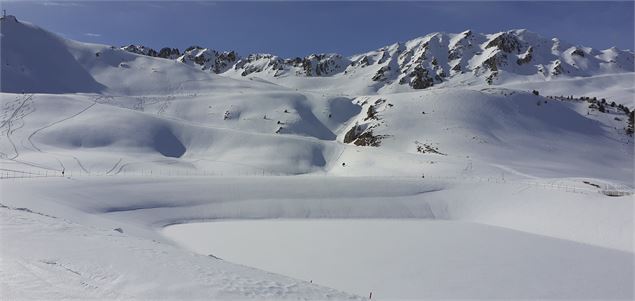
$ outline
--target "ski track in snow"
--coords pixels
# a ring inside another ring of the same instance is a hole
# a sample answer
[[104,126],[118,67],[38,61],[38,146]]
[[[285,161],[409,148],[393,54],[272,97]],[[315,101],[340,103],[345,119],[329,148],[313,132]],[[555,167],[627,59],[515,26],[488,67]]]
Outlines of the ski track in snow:
[[80,111],[67,117],[49,124],[43,127],[37,129],[30,134],[27,139],[32,146],[32,147],[36,149],[37,151],[42,152],[42,150],[36,146],[32,140],[33,137],[41,131],[68,120],[80,115],[98,103],[96,101],[84,108]]
[[[12,148],[15,155],[13,157],[9,157],[4,153],[4,157],[9,160],[14,160],[19,156],[19,152],[16,146],[11,137],[11,136],[15,131],[23,126],[23,125],[18,128],[12,129],[12,125],[16,120],[21,120],[33,111],[28,112],[24,113],[22,111],[25,106],[28,102],[32,100],[34,94],[30,94],[26,95],[22,95],[22,102],[19,97],[16,101],[20,103],[17,108],[13,111],[9,117],[3,121],[3,122],[0,126],[0,130],[6,126],[6,137]],[[21,116],[17,114],[22,113]]]
[[122,161],[124,159],[120,158],[113,166],[111,169],[106,172],[106,174],[109,174],[114,171],[117,167]]
[[[83,109],[78,112],[67,117],[59,120],[37,129],[30,134],[27,139],[33,148],[39,152],[46,153],[36,146],[32,140],[33,137],[41,131],[76,117],[85,112],[97,104],[99,99],[100,99],[104,96],[98,96],[93,99],[93,103],[89,105]],[[82,164],[80,160],[76,156],[70,155],[76,162],[81,169],[86,173],[90,173]],[[65,168],[59,159],[57,159],[61,166],[63,171]],[[67,155],[61,155],[62,156],[69,156]],[[55,155],[59,155],[61,154],[57,154]]]

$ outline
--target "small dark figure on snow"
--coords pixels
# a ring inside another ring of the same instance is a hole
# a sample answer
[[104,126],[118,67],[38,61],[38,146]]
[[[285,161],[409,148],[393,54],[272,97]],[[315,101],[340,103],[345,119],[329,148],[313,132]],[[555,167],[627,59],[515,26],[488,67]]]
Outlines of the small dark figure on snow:
[[63,169],[61,173],[64,178],[65,171],[65,169],[64,171]]
[[346,165],[343,161],[342,166],[343,167],[347,166]]

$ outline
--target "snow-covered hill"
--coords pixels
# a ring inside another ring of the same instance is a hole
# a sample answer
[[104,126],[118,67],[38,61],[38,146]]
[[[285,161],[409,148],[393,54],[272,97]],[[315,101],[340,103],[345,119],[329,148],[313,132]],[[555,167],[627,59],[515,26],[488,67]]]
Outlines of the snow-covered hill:
[[[71,51],[69,46],[70,42],[58,37],[35,26],[21,23],[13,15],[2,18],[0,30],[2,35],[0,48],[2,56],[1,81],[2,92],[22,93],[27,92],[32,93],[36,92],[53,93],[93,92],[101,92],[105,87],[96,81]],[[64,70],[64,76],[59,76],[59,70]]]
[[[2,238],[11,242],[2,254],[0,281],[9,298],[58,296],[62,297],[129,298],[182,297],[336,299],[356,297],[330,289],[193,254],[174,245],[156,230],[174,223],[227,218],[421,218],[450,220],[469,232],[469,222],[512,229],[502,236],[482,229],[494,248],[499,238],[520,231],[548,237],[537,239],[550,249],[552,239],[575,241],[564,249],[575,250],[580,243],[593,245],[580,260],[594,261],[619,251],[617,266],[632,263],[632,197],[612,198],[599,192],[629,193],[633,188],[632,110],[635,103],[633,53],[614,49],[600,51],[547,39],[525,30],[482,35],[468,31],[458,34],[437,33],[348,58],[332,53],[288,59],[269,54],[246,55],[195,46],[184,50],[165,48],[158,51],[138,45],[118,47],[70,41],[9,15],[1,20],[0,155]],[[478,291],[478,297],[583,298],[575,286],[530,285],[516,277],[506,278],[511,288],[502,295],[483,290],[436,291],[431,297],[465,296]],[[599,287],[585,286],[585,292],[598,297],[633,297],[623,276],[616,282],[608,275]],[[594,269],[581,269],[580,284],[598,277],[587,273]],[[95,260],[92,251],[113,248],[108,256]],[[486,267],[505,265],[496,258],[489,258]],[[146,269],[159,276],[152,282],[144,278]],[[425,259],[451,263],[453,258],[441,256]],[[557,252],[549,251],[549,261],[558,263]],[[483,279],[483,285],[497,285],[493,277]],[[44,176],[19,182],[16,177]],[[90,237],[100,243],[91,248]]]

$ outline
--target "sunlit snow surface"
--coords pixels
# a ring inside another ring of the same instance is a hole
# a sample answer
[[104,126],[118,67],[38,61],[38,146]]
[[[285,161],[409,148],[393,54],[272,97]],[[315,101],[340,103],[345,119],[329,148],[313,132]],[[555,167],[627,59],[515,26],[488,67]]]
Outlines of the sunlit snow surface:
[[632,296],[633,257],[630,253],[496,227],[464,222],[443,221],[359,219],[355,220],[325,219],[277,220],[223,221],[175,225],[165,228],[164,233],[181,245],[203,255],[209,254],[231,262],[252,266],[365,296],[372,292],[377,299],[433,299],[442,298],[479,299],[502,298],[506,299],[545,298],[555,299],[626,298]]

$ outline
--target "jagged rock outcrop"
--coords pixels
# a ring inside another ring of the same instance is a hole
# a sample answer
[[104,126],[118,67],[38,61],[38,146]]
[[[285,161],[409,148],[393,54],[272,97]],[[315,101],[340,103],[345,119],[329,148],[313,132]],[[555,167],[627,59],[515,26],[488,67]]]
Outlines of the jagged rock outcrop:
[[387,79],[386,73],[391,70],[390,66],[384,66],[380,68],[373,77],[372,80],[375,81],[383,81]]
[[158,53],[154,49],[141,45],[135,45],[131,44],[126,46],[121,47],[121,49],[130,52],[138,54],[147,56],[156,57]]
[[417,89],[424,89],[433,86],[434,82],[432,78],[428,75],[428,70],[420,66],[416,66],[413,71],[408,74],[408,75],[401,78],[400,84],[408,83],[412,88]]
[[373,132],[372,127],[368,128],[365,130],[359,125],[355,124],[345,135],[343,142],[348,144],[352,143],[357,146],[371,146],[376,147],[380,146],[381,140],[385,138],[385,135],[375,135]]
[[234,51],[226,52],[219,52],[215,50],[198,46],[192,46],[187,48],[181,56],[177,60],[180,62],[188,64],[198,64],[202,70],[209,70],[218,74],[226,71],[232,67],[236,61],[238,57]]
[[564,68],[563,70],[562,64],[560,60],[556,60],[553,64],[551,75],[556,76],[561,74],[564,73]]
[[274,76],[279,75],[278,71],[284,70],[284,66],[285,64],[284,60],[274,55],[268,54],[251,54],[245,58],[239,60],[234,66],[234,70],[241,70],[241,76],[245,76],[249,75],[253,73],[257,73],[269,70],[274,72]]
[[363,131],[359,125],[357,124],[355,124],[352,128],[348,130],[344,137],[343,142],[348,144],[354,141],[360,136]]
[[578,55],[576,56],[584,57],[585,55],[584,51],[581,49],[580,49],[577,48],[572,51],[572,55]]
[[352,67],[356,67],[358,66],[363,68],[364,67],[369,65],[370,64],[368,56],[364,55],[363,56],[352,62],[351,61],[351,65]]
[[497,52],[483,62],[482,67],[483,67],[488,70],[494,71],[498,71],[500,66],[501,67],[506,64],[507,59],[507,55],[501,52]]
[[163,47],[159,52],[151,48],[141,45],[131,45],[133,44],[127,46],[121,47],[122,50],[138,54],[147,56],[163,58],[168,59],[177,59],[180,55],[180,51],[176,48]]
[[519,57],[516,62],[517,62],[518,65],[521,65],[529,63],[532,59],[533,46],[529,46],[529,47],[525,53],[519,56]]
[[499,71],[492,71],[486,78],[486,82],[488,85],[492,85],[496,79],[499,73],[497,72]]
[[486,49],[488,48],[495,47],[506,53],[519,52],[521,51],[521,44],[516,36],[509,32],[505,32],[499,34],[494,38],[489,41],[485,47]]
[[368,130],[361,134],[353,143],[357,146],[370,146],[377,147],[381,145],[381,140],[386,137],[379,135],[374,135],[372,130]]
[[349,61],[338,54],[313,54],[300,60],[294,60],[294,67],[301,67],[301,71],[298,73],[307,76],[325,76],[342,71],[350,64]]
[[157,57],[165,58],[166,59],[177,59],[181,55],[179,50],[178,48],[174,48],[164,47],[158,53]]

